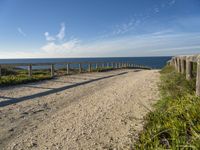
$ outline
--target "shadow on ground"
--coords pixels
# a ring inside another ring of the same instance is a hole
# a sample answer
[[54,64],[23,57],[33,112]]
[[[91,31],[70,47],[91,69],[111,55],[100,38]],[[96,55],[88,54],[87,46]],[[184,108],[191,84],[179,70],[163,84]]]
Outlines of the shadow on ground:
[[0,98],[5,99],[9,99],[1,102],[0,103],[0,107],[4,107],[9,105],[18,103],[24,101],[30,100],[40,97],[45,96],[59,92],[72,88],[82,85],[83,85],[93,82],[108,78],[109,78],[121,75],[127,74],[129,72],[124,72],[122,73],[116,74],[98,78],[97,79],[93,79],[86,81],[78,83],[77,83],[70,85],[58,88],[52,89],[49,90],[44,92],[38,93],[31,95],[26,96],[18,98],[12,98],[8,97],[0,96]]

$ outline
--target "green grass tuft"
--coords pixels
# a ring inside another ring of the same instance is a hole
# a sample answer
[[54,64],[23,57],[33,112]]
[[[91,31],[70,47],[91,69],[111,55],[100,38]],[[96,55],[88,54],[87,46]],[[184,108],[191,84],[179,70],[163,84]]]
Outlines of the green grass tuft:
[[173,67],[166,66],[161,72],[161,82],[159,86],[162,95],[162,99],[155,105],[155,112],[150,112],[146,119],[146,124],[144,130],[141,134],[139,139],[135,145],[136,149],[171,149],[175,150],[182,149],[184,150],[189,149],[200,149],[200,98],[194,95],[195,85],[195,79],[190,82],[186,81],[184,76],[175,72]]

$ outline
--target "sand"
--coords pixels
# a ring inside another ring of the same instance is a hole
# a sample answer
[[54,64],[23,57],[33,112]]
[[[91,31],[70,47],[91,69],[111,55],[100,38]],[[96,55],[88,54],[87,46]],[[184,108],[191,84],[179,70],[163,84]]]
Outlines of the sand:
[[152,111],[152,105],[156,103],[159,98],[159,94],[157,84],[159,81],[159,74],[158,70],[137,70],[125,69],[101,73],[87,73],[60,77],[52,80],[4,88],[0,88],[0,149],[10,150],[29,149],[42,150],[49,149],[54,150],[59,149],[68,150],[85,149],[89,150],[96,149],[131,149],[140,132],[142,131],[144,124],[144,116],[150,111]]

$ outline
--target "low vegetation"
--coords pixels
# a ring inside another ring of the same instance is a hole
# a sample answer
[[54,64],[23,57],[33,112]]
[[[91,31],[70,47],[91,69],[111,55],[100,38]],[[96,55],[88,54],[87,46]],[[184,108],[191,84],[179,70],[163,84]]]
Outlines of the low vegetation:
[[[28,76],[28,71],[24,69],[14,68],[3,68],[2,71],[2,77],[0,77],[0,87],[5,86],[7,86],[21,84],[33,82],[45,80],[49,79],[53,79],[52,78],[50,75],[50,70],[46,69],[42,70],[34,70],[33,72],[33,76],[31,77]],[[107,67],[103,68],[93,69],[92,72],[105,72],[113,70],[114,69],[110,67]],[[55,73],[56,76],[60,76],[67,75],[67,70],[63,68],[63,69],[56,70]],[[79,69],[70,69],[70,74],[75,74],[79,73]],[[83,73],[88,71],[86,70],[81,70],[83,71]]]
[[6,69],[2,69],[2,75],[4,76],[0,77],[0,87],[5,86],[15,85],[19,84],[28,83],[32,82],[45,80],[50,79],[51,79],[50,73],[47,71],[42,71],[40,70],[34,71],[33,76],[31,77],[28,76],[28,71],[27,71],[23,69],[13,69],[10,68]]
[[185,150],[196,149],[200,149],[200,98],[195,96],[195,78],[190,82],[186,80],[184,75],[179,74],[175,71],[173,67],[167,66],[161,71],[161,84],[160,82],[161,99],[155,106],[155,112],[150,112],[146,119],[146,124],[143,133],[141,133],[140,137],[136,144],[136,149],[171,149],[175,150],[181,149]]

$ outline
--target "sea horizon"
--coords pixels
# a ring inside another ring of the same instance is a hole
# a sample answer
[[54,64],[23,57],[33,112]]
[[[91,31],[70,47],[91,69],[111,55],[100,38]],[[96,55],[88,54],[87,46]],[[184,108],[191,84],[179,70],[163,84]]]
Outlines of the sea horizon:
[[171,59],[172,56],[144,56],[138,57],[140,56],[136,56],[134,57],[92,57],[74,58],[18,58],[4,59],[0,59],[0,64],[6,64],[25,63],[50,63],[69,62],[92,62],[128,62],[143,65],[148,66],[152,68],[156,68],[159,69],[165,66],[166,62]]

